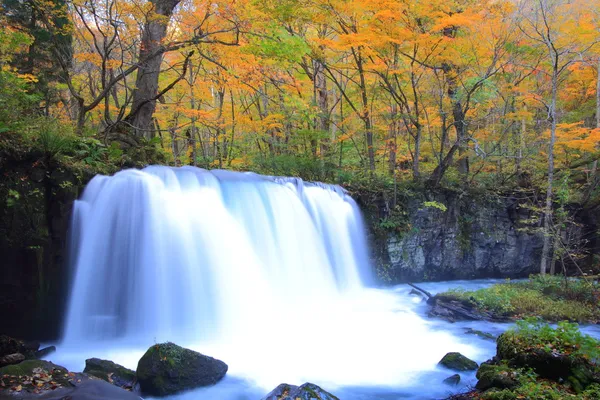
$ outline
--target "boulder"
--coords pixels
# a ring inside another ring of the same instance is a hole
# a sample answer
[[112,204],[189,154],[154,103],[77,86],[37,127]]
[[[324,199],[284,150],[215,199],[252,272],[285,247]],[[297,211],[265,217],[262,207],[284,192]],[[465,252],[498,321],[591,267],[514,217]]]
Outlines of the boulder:
[[339,400],[337,397],[331,394],[314,384],[310,383],[304,383],[302,386],[297,386],[286,384],[281,384],[266,396],[262,400]]
[[443,380],[443,383],[454,386],[459,384],[461,379],[461,378],[459,374],[455,374]]
[[96,358],[86,359],[85,368],[83,372],[101,379],[114,385],[131,391],[135,387],[136,379],[136,373],[132,370],[126,368],[109,360],[103,360]]
[[151,346],[139,361],[136,372],[137,378],[142,394],[150,396],[165,396],[186,390],[215,384],[223,378],[229,368],[224,362],[188,349],[183,348],[171,342]]
[[509,332],[501,334],[497,341],[497,353],[496,358],[504,360],[511,366],[521,368],[530,368],[542,377],[556,381],[565,380],[571,383],[572,388],[578,393],[593,383],[600,384],[600,368],[585,357],[576,355],[571,353],[563,352],[556,348],[551,348],[540,346],[530,346],[513,333]]
[[460,371],[469,371],[478,369],[478,364],[476,362],[469,359],[461,354],[457,352],[450,352],[445,355],[438,364],[450,369]]
[[0,388],[9,392],[13,391],[24,393],[38,393],[63,387],[73,387],[71,380],[80,378],[76,378],[74,374],[69,373],[67,369],[63,367],[44,360],[25,360],[18,364],[7,366],[0,368]]
[[511,389],[519,385],[518,376],[519,378],[519,372],[509,368],[505,365],[494,365],[487,363],[482,363],[476,374],[478,381],[475,387],[479,390],[484,391],[491,388],[504,389]]

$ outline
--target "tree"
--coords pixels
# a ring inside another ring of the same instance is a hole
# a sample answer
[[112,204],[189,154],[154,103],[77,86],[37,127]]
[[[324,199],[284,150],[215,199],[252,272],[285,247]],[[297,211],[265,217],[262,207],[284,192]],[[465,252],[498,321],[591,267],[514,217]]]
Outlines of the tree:
[[547,117],[550,123],[550,137],[548,143],[548,155],[547,182],[543,221],[543,232],[544,238],[540,266],[540,272],[543,276],[547,271],[552,240],[551,235],[553,203],[553,190],[555,163],[555,146],[558,122],[557,99],[562,76],[570,65],[583,53],[587,52],[596,43],[578,43],[578,39],[583,33],[577,30],[580,26],[581,19],[585,17],[586,13],[575,7],[576,3],[564,0],[538,0],[534,2],[524,1],[520,3],[519,10],[520,17],[519,26],[522,33],[536,45],[545,50],[546,58],[544,73],[549,77],[550,93],[547,100],[540,96],[538,100],[543,104],[547,111]]

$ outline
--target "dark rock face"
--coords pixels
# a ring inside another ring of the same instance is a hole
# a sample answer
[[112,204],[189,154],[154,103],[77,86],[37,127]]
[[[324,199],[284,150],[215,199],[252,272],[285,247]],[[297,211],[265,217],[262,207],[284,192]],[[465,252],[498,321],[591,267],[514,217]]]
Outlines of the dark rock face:
[[450,369],[460,371],[466,371],[477,370],[478,364],[468,358],[457,352],[452,352],[446,354],[438,364]]
[[151,346],[139,361],[136,373],[142,394],[152,396],[165,396],[186,390],[215,384],[225,376],[228,367],[224,362],[188,349],[183,348],[172,343],[165,343]]
[[53,340],[59,336],[65,300],[69,289],[69,274],[67,268],[67,240],[73,201],[77,198],[87,178],[82,178],[84,174],[69,170],[65,167],[46,160],[41,154],[23,153],[9,153],[0,149],[0,236],[0,250],[2,267],[0,271],[0,317],[3,332],[12,336],[42,340]]
[[[397,205],[380,193],[366,192],[362,189],[349,189],[363,210],[369,229],[373,263],[378,267],[377,274],[381,282],[392,284],[408,282],[485,278],[522,278],[538,271],[543,238],[533,230],[538,227],[539,220],[527,205],[527,200],[511,193],[500,196],[490,193],[457,192],[443,189],[434,190],[422,188],[416,189],[406,196],[398,196]],[[568,236],[575,241],[585,237],[590,254],[598,252],[597,217],[585,210],[572,214],[580,226],[569,225]],[[580,261],[586,273],[593,265],[592,256]]]
[[101,379],[114,385],[131,391],[135,386],[136,380],[136,373],[132,370],[130,370],[120,365],[108,360],[103,360],[96,358],[87,359],[85,363],[85,368],[83,372]]
[[261,400],[339,400],[337,397],[327,392],[315,384],[310,383],[306,383],[298,387],[297,386],[286,384],[281,384]]
[[439,202],[447,207],[446,211],[420,204],[409,205],[409,223],[412,229],[401,235],[389,235],[385,240],[385,251],[389,261],[390,277],[395,282],[458,279],[512,277],[525,277],[537,270],[542,244],[540,236],[521,231],[525,220],[531,217],[531,213],[516,202],[472,204],[468,201],[449,197]]

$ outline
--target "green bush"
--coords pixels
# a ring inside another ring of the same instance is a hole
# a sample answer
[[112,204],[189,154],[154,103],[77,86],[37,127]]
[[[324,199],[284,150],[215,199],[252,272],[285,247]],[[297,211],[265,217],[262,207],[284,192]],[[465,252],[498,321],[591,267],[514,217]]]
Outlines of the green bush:
[[600,360],[600,342],[592,337],[581,333],[577,324],[564,321],[558,323],[556,328],[552,327],[538,318],[531,318],[520,321],[517,321],[515,327],[506,333],[518,342],[528,348],[539,348],[549,352],[557,352],[579,358],[583,358],[589,360]]

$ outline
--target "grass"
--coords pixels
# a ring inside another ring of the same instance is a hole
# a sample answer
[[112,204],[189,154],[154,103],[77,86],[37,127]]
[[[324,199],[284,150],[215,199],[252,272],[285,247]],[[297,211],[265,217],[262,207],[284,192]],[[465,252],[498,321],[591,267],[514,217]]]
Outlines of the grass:
[[467,300],[480,310],[490,311],[500,316],[518,319],[536,316],[550,322],[560,321],[564,320],[582,323],[597,323],[600,319],[600,288],[599,284],[579,279],[569,279],[553,276],[532,276],[529,280],[522,282],[507,282],[475,291],[453,290],[441,294],[461,300]]

